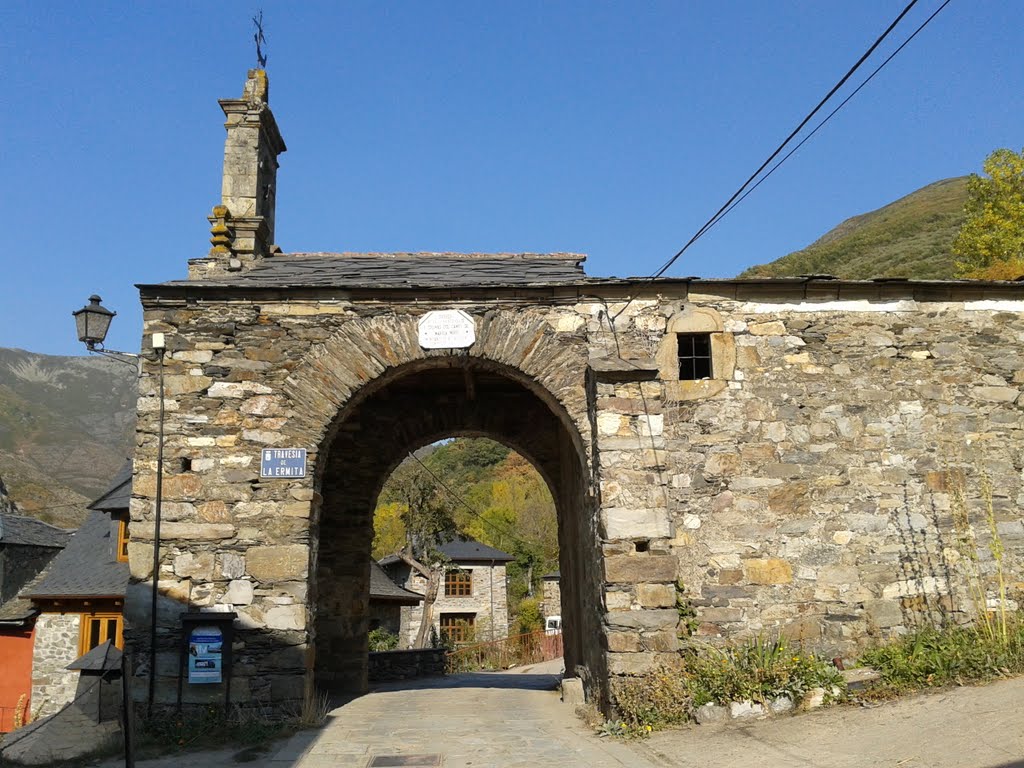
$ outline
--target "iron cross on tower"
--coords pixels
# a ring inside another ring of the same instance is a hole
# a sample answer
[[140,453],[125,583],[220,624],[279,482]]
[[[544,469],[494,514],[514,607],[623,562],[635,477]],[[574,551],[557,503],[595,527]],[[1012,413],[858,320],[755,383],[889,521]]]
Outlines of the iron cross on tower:
[[252,17],[252,21],[255,27],[254,40],[256,47],[257,62],[260,69],[266,69],[267,57],[262,48],[266,44],[266,40],[263,29],[263,16],[262,9],[260,9],[257,16]]

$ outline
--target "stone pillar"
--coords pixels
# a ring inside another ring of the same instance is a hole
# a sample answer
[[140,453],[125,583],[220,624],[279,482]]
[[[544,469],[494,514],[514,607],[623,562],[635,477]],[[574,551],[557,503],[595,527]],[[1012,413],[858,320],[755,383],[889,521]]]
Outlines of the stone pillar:
[[242,98],[219,100],[220,105],[225,114],[227,135],[225,143],[221,205],[215,206],[210,217],[212,247],[207,258],[190,261],[190,278],[201,278],[244,269],[273,252],[275,233],[275,217],[277,158],[286,148],[269,105],[269,83],[265,70],[249,70]]
[[596,387],[596,427],[601,489],[601,532],[605,557],[605,633],[610,675],[640,674],[661,661],[673,663],[679,646],[676,601],[677,558],[671,553],[672,524],[668,511],[664,472],[666,457],[663,433],[662,384],[654,378],[654,371],[633,364],[620,371],[606,370],[599,372]]

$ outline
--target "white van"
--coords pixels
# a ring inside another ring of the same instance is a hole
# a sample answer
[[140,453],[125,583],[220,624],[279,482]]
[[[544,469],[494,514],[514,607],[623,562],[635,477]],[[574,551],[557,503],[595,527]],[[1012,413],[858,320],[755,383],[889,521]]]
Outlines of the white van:
[[560,634],[562,630],[561,616],[548,616],[545,621],[545,634],[552,635]]

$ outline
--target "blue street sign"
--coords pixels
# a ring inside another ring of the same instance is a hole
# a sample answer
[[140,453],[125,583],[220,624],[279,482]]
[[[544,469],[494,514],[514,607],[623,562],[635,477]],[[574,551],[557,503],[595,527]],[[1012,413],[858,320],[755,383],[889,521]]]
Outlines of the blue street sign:
[[302,448],[266,448],[262,450],[260,478],[302,478],[306,476],[306,466],[307,450]]

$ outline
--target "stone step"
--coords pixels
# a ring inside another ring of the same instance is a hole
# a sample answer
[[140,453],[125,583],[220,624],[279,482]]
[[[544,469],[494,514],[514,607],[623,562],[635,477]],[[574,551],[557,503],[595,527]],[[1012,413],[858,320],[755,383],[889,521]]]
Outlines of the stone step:
[[881,673],[874,669],[869,667],[860,667],[841,671],[842,676],[846,682],[847,690],[852,692],[865,690],[877,682],[881,680]]

